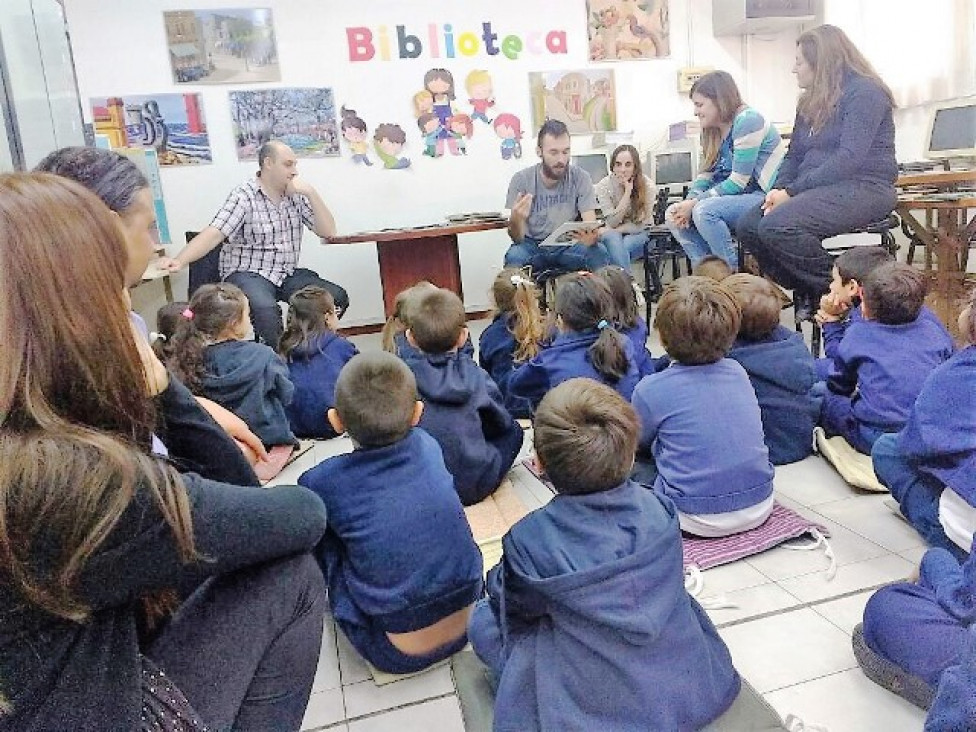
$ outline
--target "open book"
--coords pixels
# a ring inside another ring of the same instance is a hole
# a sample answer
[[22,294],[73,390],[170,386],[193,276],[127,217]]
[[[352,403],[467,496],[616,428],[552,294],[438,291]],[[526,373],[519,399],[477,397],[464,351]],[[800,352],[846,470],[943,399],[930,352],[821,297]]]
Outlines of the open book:
[[603,224],[601,221],[573,221],[562,224],[540,243],[540,246],[567,246],[572,245],[576,242],[578,233],[592,230],[600,228]]

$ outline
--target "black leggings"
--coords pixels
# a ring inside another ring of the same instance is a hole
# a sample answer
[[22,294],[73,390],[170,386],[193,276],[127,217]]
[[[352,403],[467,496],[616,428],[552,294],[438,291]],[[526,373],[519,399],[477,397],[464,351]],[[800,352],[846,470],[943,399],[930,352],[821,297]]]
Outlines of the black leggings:
[[258,565],[207,580],[193,592],[145,653],[174,683],[209,727],[216,730],[299,730],[311,690],[320,650],[325,606],[323,575],[314,559],[307,553]]

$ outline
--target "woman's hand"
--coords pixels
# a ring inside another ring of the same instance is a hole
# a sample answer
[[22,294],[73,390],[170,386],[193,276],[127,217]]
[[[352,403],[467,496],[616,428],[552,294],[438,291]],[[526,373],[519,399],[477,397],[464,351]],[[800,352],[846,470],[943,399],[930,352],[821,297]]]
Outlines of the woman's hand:
[[692,212],[696,203],[696,199],[688,199],[673,205],[670,210],[670,215],[673,222],[680,228],[687,228],[691,225],[692,219]]
[[790,195],[783,189],[773,189],[768,192],[762,205],[762,212],[765,215],[771,212],[780,205],[791,199]]

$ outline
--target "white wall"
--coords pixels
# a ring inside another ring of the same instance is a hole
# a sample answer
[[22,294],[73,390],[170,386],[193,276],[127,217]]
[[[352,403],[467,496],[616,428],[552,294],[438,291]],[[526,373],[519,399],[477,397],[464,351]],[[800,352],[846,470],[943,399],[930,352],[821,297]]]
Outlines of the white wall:
[[[408,134],[407,153],[415,163],[409,171],[390,171],[353,165],[344,146],[342,158],[300,161],[300,172],[316,186],[335,213],[341,233],[435,222],[453,212],[501,210],[509,178],[517,168],[535,162],[531,129],[523,140],[526,154],[521,161],[501,161],[495,136],[480,122],[466,157],[424,158],[408,100],[421,86],[425,70],[442,65],[452,72],[460,88],[468,71],[483,67],[493,75],[498,111],[514,112],[531,128],[527,73],[531,71],[587,67],[584,2],[503,0],[444,4],[433,0],[346,2],[335,0],[266,0],[258,4],[273,8],[283,86],[326,86],[334,88],[337,102],[356,109],[371,130],[380,122],[397,122]],[[163,182],[172,234],[207,225],[231,188],[254,173],[255,164],[236,161],[227,91],[258,86],[172,84],[162,16],[163,10],[241,6],[233,0],[65,0],[82,99],[103,95],[179,92],[201,92],[214,156],[214,165],[163,169]],[[635,139],[648,147],[664,142],[668,123],[691,118],[690,102],[676,91],[677,69],[687,65],[708,65],[727,70],[739,81],[745,99],[775,121],[791,122],[797,93],[791,69],[797,28],[767,37],[713,38],[710,0],[671,0],[671,58],[610,64],[616,75],[619,129],[635,131]],[[345,27],[387,25],[392,37],[399,22],[421,36],[429,23],[452,23],[456,30],[479,30],[483,21],[490,21],[500,36],[555,28],[567,30],[569,54],[562,56],[524,54],[517,60],[479,55],[472,58],[375,61],[353,64],[348,61]],[[375,323],[382,319],[382,304],[374,244],[321,246],[307,233],[301,262],[349,288],[353,304],[343,324]],[[487,308],[487,289],[508,242],[504,231],[462,236],[460,244],[465,300],[469,311]],[[161,288],[151,283],[136,293],[136,304],[151,315],[161,298]],[[574,152],[584,152],[589,138],[575,138]],[[177,281],[177,292],[185,287],[185,275]]]

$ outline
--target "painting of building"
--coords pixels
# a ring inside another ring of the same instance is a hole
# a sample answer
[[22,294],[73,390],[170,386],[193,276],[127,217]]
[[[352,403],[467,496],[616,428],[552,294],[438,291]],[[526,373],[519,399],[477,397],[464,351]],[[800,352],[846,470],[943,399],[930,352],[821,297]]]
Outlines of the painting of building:
[[238,156],[240,160],[256,160],[258,148],[267,141],[278,140],[289,145],[298,157],[326,157],[339,155],[339,137],[333,93],[330,88],[287,88],[231,92],[229,96]]
[[571,134],[582,134],[599,131],[615,131],[617,127],[615,90],[613,71],[588,69],[577,71],[533,72],[529,74],[530,95],[532,104],[534,126],[537,131],[546,119],[558,119],[566,124]]
[[174,83],[219,84],[280,81],[280,72],[271,10],[262,8],[194,11],[168,11],[163,13]]
[[113,148],[128,147],[156,149],[160,166],[212,163],[212,154],[200,94],[160,94],[155,95],[132,95],[92,98],[90,101],[96,134],[107,135]]

